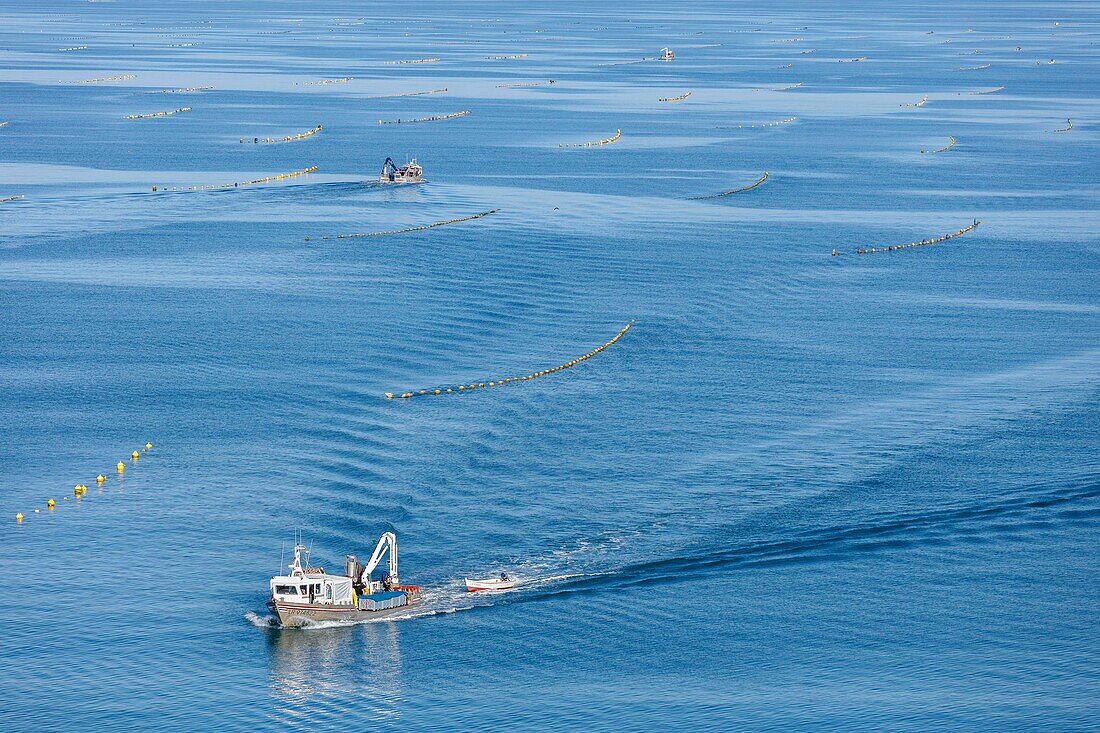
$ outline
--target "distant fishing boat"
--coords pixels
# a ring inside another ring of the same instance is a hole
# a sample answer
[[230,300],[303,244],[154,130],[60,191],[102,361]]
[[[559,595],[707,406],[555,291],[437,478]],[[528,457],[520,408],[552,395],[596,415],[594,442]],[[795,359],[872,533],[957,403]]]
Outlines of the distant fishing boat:
[[666,47],[661,49],[659,59],[663,61],[671,61],[675,59],[675,53],[669,48]]
[[491,591],[500,591],[513,589],[515,586],[515,581],[506,574],[502,573],[499,578],[481,579],[477,579],[463,578],[468,592]]
[[[397,542],[393,532],[386,532],[381,537],[365,568],[354,554],[345,556],[344,575],[330,575],[322,568],[309,566],[310,549],[299,541],[295,541],[293,562],[288,566],[290,573],[270,578],[270,594],[268,605],[284,627],[298,627],[321,621],[356,621],[387,617],[421,604],[420,586],[399,584]],[[388,566],[380,580],[373,580],[371,575],[382,559],[388,553]]]
[[402,166],[398,167],[391,158],[387,157],[383,165],[379,180],[382,184],[401,184],[422,183],[423,168],[417,164],[416,158],[411,160]]

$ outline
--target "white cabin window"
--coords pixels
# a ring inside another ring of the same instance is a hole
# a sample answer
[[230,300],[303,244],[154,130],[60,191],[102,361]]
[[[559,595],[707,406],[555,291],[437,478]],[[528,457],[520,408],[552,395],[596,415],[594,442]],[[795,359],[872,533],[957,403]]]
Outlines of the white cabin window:
[[331,601],[333,597],[333,593],[331,584],[325,583],[325,599]]
[[277,585],[275,588],[275,593],[282,595],[296,595],[297,591],[295,586],[281,585]]

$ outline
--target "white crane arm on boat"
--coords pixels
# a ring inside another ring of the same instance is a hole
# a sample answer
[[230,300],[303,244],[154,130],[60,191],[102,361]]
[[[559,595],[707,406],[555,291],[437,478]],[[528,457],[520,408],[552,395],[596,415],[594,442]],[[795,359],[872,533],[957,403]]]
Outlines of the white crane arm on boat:
[[388,569],[390,578],[395,586],[399,583],[398,574],[398,553],[396,536],[391,532],[385,532],[381,537],[369,561],[364,568],[361,577],[361,582],[365,583],[369,582],[370,576],[388,550]]

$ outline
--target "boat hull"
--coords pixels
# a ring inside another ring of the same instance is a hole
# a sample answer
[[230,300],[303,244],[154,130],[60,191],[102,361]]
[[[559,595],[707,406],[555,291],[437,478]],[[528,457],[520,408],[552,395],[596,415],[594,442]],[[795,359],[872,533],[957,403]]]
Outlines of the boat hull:
[[312,604],[297,604],[274,601],[269,601],[268,606],[277,616],[282,627],[297,628],[323,622],[360,622],[399,615],[420,605],[422,600],[417,597],[411,599],[404,605],[389,609],[373,611],[367,610],[360,610],[352,606],[327,606]]

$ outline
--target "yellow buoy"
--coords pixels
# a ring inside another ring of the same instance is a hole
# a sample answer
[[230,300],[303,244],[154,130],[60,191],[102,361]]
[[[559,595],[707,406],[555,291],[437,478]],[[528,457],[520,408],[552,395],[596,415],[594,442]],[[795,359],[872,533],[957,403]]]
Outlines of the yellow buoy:
[[151,442],[147,442],[145,445],[145,449],[148,450],[153,448],[153,444]]
[[116,467],[116,469],[119,474],[123,474],[125,470],[125,464],[121,461],[119,461]]
[[48,509],[54,509],[55,505],[55,503],[54,499],[50,498],[51,499],[48,499],[47,505]]
[[24,518],[24,517],[22,513],[17,513],[16,515],[16,519],[17,523],[22,523]]
[[138,451],[133,451],[131,455],[131,459],[135,461],[139,460],[139,455]]
[[96,480],[97,484],[103,484],[105,480],[105,476],[101,474],[96,476]]

